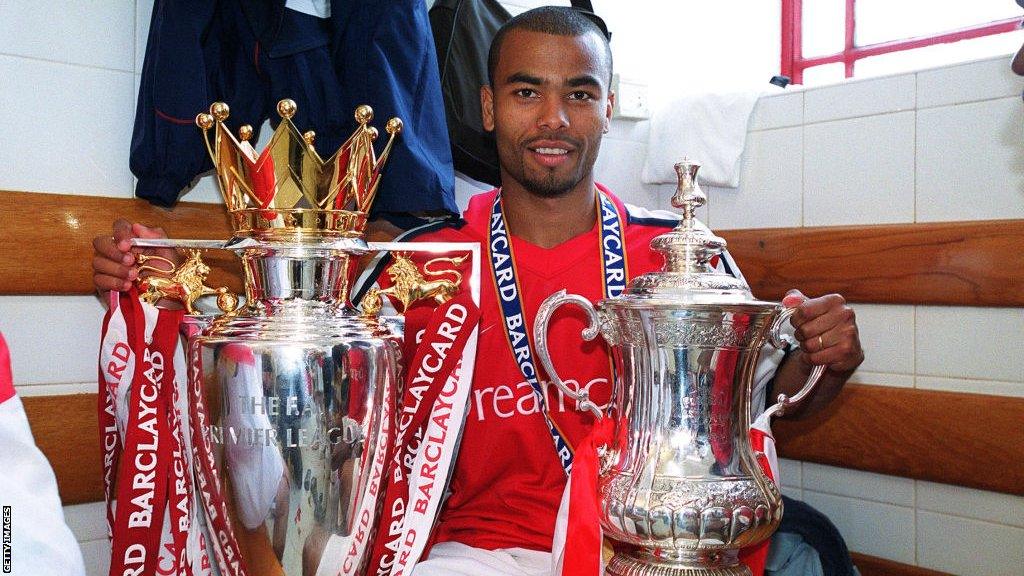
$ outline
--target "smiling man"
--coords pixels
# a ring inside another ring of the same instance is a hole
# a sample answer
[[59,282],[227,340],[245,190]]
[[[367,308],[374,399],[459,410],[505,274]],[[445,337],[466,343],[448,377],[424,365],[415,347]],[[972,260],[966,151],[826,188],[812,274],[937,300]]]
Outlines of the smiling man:
[[[555,524],[573,452],[593,428],[594,419],[537,374],[529,337],[537,310],[546,296],[563,289],[596,301],[619,293],[625,280],[660,268],[663,260],[649,248],[650,240],[678,223],[670,213],[656,214],[625,204],[594,180],[593,168],[603,135],[609,128],[615,96],[609,91],[613,60],[607,40],[597,26],[583,14],[568,8],[542,7],[517,16],[498,32],[489,52],[489,85],[480,90],[484,128],[495,132],[503,187],[472,198],[462,220],[413,230],[403,240],[479,242],[488,250],[481,293],[481,316],[476,365],[469,408],[447,500],[439,516],[429,557],[415,568],[414,576],[552,574]],[[830,370],[810,403],[812,408],[828,403],[863,358],[851,310],[837,294],[809,300],[794,292],[789,305],[800,305],[794,321],[803,350],[790,353],[774,381],[775,392],[794,392],[803,384],[811,363],[827,364]],[[559,308],[549,326],[551,357],[569,386],[586,389],[597,404],[606,405],[612,389],[607,347],[598,342],[584,343],[579,336],[587,320],[579,309]],[[781,354],[763,363],[756,386],[761,406]],[[727,254],[716,264],[731,274],[740,274]],[[765,549],[746,562],[760,575]]]

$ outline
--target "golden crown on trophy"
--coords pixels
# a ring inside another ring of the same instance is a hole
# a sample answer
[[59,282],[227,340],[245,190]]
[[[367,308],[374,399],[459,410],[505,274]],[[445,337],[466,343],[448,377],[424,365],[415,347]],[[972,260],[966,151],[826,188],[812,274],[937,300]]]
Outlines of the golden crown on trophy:
[[[390,118],[385,128],[390,137],[381,154],[377,155],[372,145],[379,132],[369,124],[374,117],[370,105],[356,107],[355,118],[359,125],[355,131],[329,159],[324,161],[314,148],[315,132],[301,133],[291,120],[298,108],[293,100],[283,99],[276,105],[281,121],[263,152],[257,152],[249,141],[254,131],[250,125],[241,126],[237,140],[225,124],[230,112],[228,105],[219,101],[212,104],[208,113],[198,114],[195,122],[203,131],[204,141],[217,172],[220,186],[236,234],[261,237],[309,235],[343,237],[361,236],[380,181],[380,172],[403,125],[399,118]],[[212,143],[209,134],[211,129],[215,132]]]

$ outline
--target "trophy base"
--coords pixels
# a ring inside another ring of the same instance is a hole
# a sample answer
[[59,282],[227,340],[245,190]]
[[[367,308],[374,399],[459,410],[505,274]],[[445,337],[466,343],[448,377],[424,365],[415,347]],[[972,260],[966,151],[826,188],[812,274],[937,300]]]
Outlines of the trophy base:
[[617,553],[611,560],[605,570],[606,576],[752,576],[751,570],[738,561],[738,550],[710,550],[677,552],[662,556],[646,551],[639,551],[635,554]]

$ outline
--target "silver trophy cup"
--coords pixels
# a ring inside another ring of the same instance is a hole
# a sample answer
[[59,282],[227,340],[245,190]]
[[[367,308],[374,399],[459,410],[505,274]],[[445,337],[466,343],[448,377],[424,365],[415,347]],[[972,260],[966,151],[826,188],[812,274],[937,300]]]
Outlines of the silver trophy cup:
[[[291,121],[296,104],[286,99],[277,105],[282,119],[266,150],[258,154],[248,142],[253,130],[243,125],[237,138],[227,129],[228,106],[219,102],[197,117],[218,175],[235,236],[229,241],[137,240],[136,246],[188,248],[191,254],[180,266],[165,258],[140,256],[140,261],[163,260],[164,265],[149,264],[147,270],[161,273],[138,281],[141,299],[154,303],[166,297],[181,300],[187,311],[190,447],[197,478],[195,499],[202,511],[199,515],[213,567],[224,576],[315,576],[364,573],[381,506],[387,462],[396,437],[396,412],[400,390],[401,318],[377,317],[383,297],[361,312],[352,307],[350,295],[360,256],[370,251],[362,238],[385,159],[402,125],[396,117],[387,123],[388,141],[379,157],[372,145],[379,133],[369,125],[373,111],[366,105],[356,109],[357,131],[326,161],[313,149],[314,133],[301,134]],[[209,267],[201,261],[200,248],[228,249],[240,258],[244,274],[245,304],[225,289],[205,286]],[[205,295],[216,296],[221,315],[198,314],[194,302]]]
[[[217,318],[190,340],[190,366],[204,389],[210,445],[231,525],[247,574],[316,575],[321,563],[330,564],[335,575],[346,560],[356,563],[353,574],[365,560],[368,541],[375,527],[381,484],[370,490],[371,469],[382,461],[394,436],[394,417],[399,389],[400,356],[399,335],[382,323],[346,307],[351,255],[334,248],[328,250],[299,245],[271,248],[263,246],[242,251],[249,303],[243,312]],[[330,554],[332,536],[347,544],[341,554]],[[350,559],[345,557],[361,533],[364,547]]]
[[[761,411],[751,401],[755,368],[765,342],[781,348],[792,340],[781,331],[792,312],[780,304],[754,300],[744,280],[716,272],[708,263],[725,248],[725,242],[694,221],[693,212],[706,201],[696,182],[697,164],[685,162],[676,165],[680,183],[672,204],[683,209],[685,216],[677,228],[652,240],[651,246],[666,256],[664,270],[634,278],[621,297],[601,300],[595,307],[582,296],[557,293],[543,301],[535,321],[534,334],[539,359],[554,384],[579,402],[577,406],[614,421],[613,441],[603,449],[599,482],[602,527],[606,536],[627,546],[631,551],[614,555],[606,572],[616,576],[734,576],[751,574],[738,560],[739,549],[766,541],[780,523],[783,511],[780,491],[762,471],[750,440],[750,426]],[[583,394],[570,389],[559,379],[548,351],[547,326],[554,310],[567,302],[585,309],[591,321],[583,336],[587,341],[601,335],[610,346],[615,372],[613,396],[605,415]],[[780,414],[811,392],[825,369],[815,366],[804,388],[792,398],[781,397],[766,411],[767,417]]]

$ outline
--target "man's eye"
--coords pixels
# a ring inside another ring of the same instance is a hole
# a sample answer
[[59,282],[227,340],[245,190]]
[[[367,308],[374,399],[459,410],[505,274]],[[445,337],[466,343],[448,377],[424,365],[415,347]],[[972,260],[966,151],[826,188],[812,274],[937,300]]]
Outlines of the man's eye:
[[569,98],[573,100],[590,100],[594,98],[590,93],[583,91],[576,91],[569,94]]
[[535,90],[527,88],[523,88],[515,91],[515,95],[526,98],[534,98],[537,94]]

